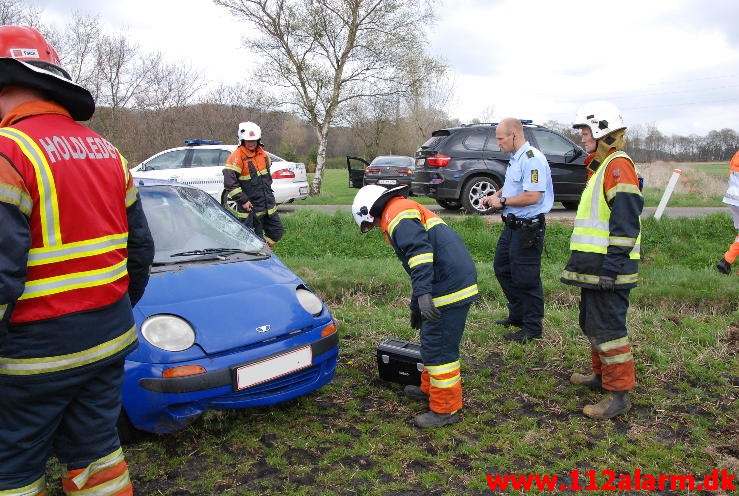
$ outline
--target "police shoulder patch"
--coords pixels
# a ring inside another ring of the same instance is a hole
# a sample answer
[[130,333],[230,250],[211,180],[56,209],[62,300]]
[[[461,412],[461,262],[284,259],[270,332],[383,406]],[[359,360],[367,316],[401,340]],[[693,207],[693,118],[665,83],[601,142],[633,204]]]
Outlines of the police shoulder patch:
[[532,171],[531,169],[531,174],[530,183],[534,184],[538,183],[538,169],[533,169]]
[[526,152],[526,156],[529,158],[534,158],[535,155],[534,154],[533,150],[529,150]]

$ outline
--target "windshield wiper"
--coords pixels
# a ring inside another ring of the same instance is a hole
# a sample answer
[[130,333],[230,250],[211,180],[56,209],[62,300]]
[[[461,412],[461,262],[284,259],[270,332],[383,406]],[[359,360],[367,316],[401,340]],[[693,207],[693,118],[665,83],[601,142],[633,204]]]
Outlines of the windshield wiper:
[[247,250],[231,248],[202,248],[204,249],[199,249],[180,252],[170,255],[170,257],[190,256],[205,255],[218,255],[241,254],[260,256],[267,256],[267,254],[258,250]]

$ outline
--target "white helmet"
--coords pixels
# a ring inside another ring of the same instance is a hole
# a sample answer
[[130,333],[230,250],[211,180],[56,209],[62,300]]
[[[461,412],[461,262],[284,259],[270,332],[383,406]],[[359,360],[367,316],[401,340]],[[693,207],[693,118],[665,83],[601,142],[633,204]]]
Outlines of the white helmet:
[[356,195],[352,205],[352,213],[355,221],[363,233],[365,233],[372,229],[375,218],[370,212],[375,203],[382,195],[389,190],[379,185],[368,185],[361,188]]
[[251,141],[259,141],[261,137],[261,130],[259,126],[252,122],[248,121],[239,124],[238,133],[238,138],[240,143],[242,140]]
[[584,105],[578,110],[573,124],[573,128],[578,129],[582,127],[588,127],[591,131],[593,138],[597,140],[615,131],[626,128],[624,121],[620,112],[616,106],[610,103],[601,101],[596,101]]

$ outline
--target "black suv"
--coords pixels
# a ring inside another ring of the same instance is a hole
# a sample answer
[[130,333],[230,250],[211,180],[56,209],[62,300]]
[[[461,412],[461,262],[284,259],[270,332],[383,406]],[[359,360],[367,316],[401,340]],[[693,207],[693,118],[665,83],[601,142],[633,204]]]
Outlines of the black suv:
[[[496,123],[485,123],[438,130],[416,151],[416,168],[411,188],[412,194],[433,197],[441,207],[448,209],[464,209],[470,213],[487,214],[493,212],[492,208],[481,205],[480,200],[487,195],[496,191],[503,185],[510,154],[502,152],[498,146],[495,135]],[[566,209],[576,209],[586,181],[584,159],[586,155],[583,149],[566,137],[548,128],[522,120],[526,140],[546,156],[551,170],[555,201],[560,201]]]

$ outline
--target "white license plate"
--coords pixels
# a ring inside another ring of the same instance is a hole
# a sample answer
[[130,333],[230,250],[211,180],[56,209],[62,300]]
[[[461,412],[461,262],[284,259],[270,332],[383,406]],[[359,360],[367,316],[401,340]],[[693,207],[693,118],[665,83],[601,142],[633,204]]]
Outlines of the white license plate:
[[397,181],[395,180],[380,179],[382,180],[378,180],[378,184],[385,185],[393,185],[397,184]]
[[308,187],[306,186],[302,186],[300,187],[299,188],[299,194],[307,194],[308,192]]
[[311,366],[312,364],[312,351],[310,345],[299,349],[240,367],[236,370],[236,386],[238,390],[254,386]]

